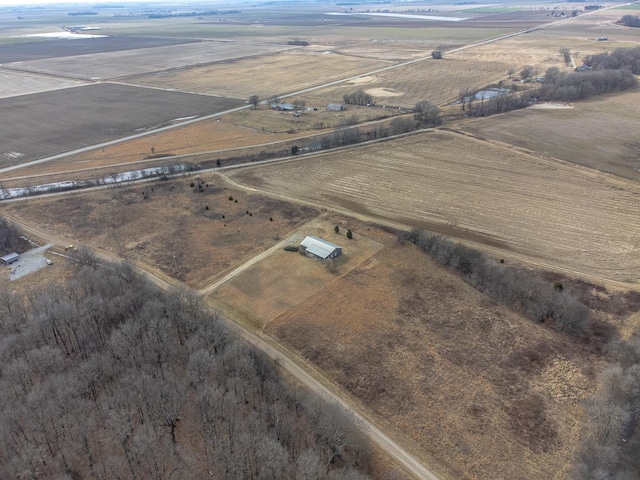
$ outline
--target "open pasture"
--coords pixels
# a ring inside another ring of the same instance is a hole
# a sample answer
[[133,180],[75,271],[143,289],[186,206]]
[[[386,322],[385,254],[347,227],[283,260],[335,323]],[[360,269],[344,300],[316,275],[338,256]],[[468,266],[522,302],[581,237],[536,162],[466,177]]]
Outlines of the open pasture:
[[536,108],[523,110],[466,123],[460,125],[460,129],[483,138],[495,140],[528,149],[544,156],[549,156],[638,181],[640,176],[640,93],[639,89],[635,91],[613,94],[571,104],[569,108]]
[[267,249],[297,228],[319,214],[315,208],[301,206],[229,189],[212,175],[193,176],[170,181],[157,181],[142,185],[126,186],[53,198],[35,198],[31,201],[6,204],[6,210],[42,228],[75,244],[89,244],[117,254],[123,258],[146,263],[170,276],[198,289],[203,288],[234,268]]
[[[375,415],[385,429],[437,472],[448,473],[441,478],[529,480],[533,478],[566,478],[584,420],[580,402],[594,392],[593,370],[598,370],[597,358],[569,340],[500,306],[478,292],[458,276],[438,266],[411,245],[400,246],[392,235],[383,235],[370,226],[355,223],[354,231],[385,246],[371,257],[318,289],[309,283],[316,271],[305,271],[302,264],[292,260],[268,271],[258,265],[245,272],[248,281],[255,270],[263,287],[288,276],[304,278],[290,289],[293,296],[308,296],[266,325],[264,332],[296,351]],[[356,251],[361,245],[357,242],[347,246]],[[266,301],[261,295],[251,301]]]
[[19,72],[0,68],[0,98],[36,93],[65,88],[82,85],[84,82],[81,81],[49,76],[36,75],[25,72]]
[[235,59],[243,57],[275,52],[293,47],[285,45],[246,44],[242,43],[205,41],[131,50],[113,51],[82,55],[26,61],[5,66],[15,69],[66,77],[84,79],[99,79],[104,80],[133,75],[148,73],[159,76],[163,72],[195,65],[200,65]]
[[343,255],[334,260],[331,272],[324,263],[302,255],[298,252],[278,251],[238,275],[212,293],[209,297],[217,307],[228,314],[232,318],[240,320],[262,329],[271,321],[302,302],[363,262],[382,248],[382,244],[356,234],[351,241],[346,238],[345,233],[349,226],[344,219],[339,222],[342,232],[337,235],[334,231],[334,224],[319,219],[302,226],[290,239],[289,244],[297,246],[308,235],[317,236],[343,247]]
[[270,55],[262,55],[226,63],[219,63],[191,69],[159,75],[153,74],[140,77],[127,79],[127,81],[142,85],[163,88],[174,88],[204,94],[246,99],[255,94],[259,95],[261,99],[296,91],[394,64],[389,62],[330,53],[325,54],[311,51],[301,48]]
[[640,188],[636,184],[558,161],[542,159],[508,148],[450,133],[434,132],[413,135],[402,139],[324,155],[291,163],[258,167],[230,173],[233,180],[251,187],[399,224],[425,227],[457,237],[471,239],[555,268],[627,282],[640,280],[640,251],[637,239],[640,232],[640,219],[636,213]]
[[0,166],[7,166],[132,134],[138,131],[163,125],[177,118],[209,114],[236,106],[238,101],[114,84],[94,84],[83,86],[8,98],[0,99],[0,107],[3,113],[3,121],[0,125],[0,134],[3,139],[0,155]]

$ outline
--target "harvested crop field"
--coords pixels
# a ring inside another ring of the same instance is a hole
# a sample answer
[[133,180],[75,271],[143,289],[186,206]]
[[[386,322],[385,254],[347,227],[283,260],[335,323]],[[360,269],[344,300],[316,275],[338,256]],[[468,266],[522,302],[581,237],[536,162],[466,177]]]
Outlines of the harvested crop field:
[[251,168],[228,174],[233,181],[258,189],[399,224],[422,226],[460,238],[472,239],[506,254],[516,254],[534,262],[587,275],[628,282],[640,281],[640,252],[637,240],[640,232],[640,219],[636,213],[640,188],[637,184],[559,161],[538,158],[513,149],[447,132],[414,134],[405,138],[281,164]]
[[125,76],[142,74],[161,75],[161,72],[184,68],[195,65],[200,65],[274,52],[289,48],[285,45],[251,44],[228,42],[205,41],[131,50],[113,51],[84,55],[26,61],[5,66],[14,69],[80,79],[107,80]]
[[153,37],[132,37],[105,36],[98,38],[92,38],[53,40],[21,43],[8,45],[0,45],[0,64],[4,64],[51,58],[69,57],[107,52],[114,52],[128,50],[152,48],[173,45],[181,45],[197,42],[197,40]]
[[204,115],[238,106],[238,102],[228,99],[206,97],[182,93],[105,83],[58,90],[30,95],[0,99],[0,108],[4,114],[0,131],[3,141],[0,157],[0,166],[6,166],[129,135],[138,131],[160,126],[180,117]]
[[270,55],[263,55],[227,63],[220,63],[192,69],[160,75],[151,75],[127,79],[127,81],[141,85],[165,88],[174,88],[204,94],[247,99],[256,93],[263,100],[273,96],[301,90],[335,80],[391,65],[391,62],[329,53],[325,54],[297,49]]
[[318,215],[318,210],[256,195],[227,189],[212,176],[193,176],[171,181],[158,181],[130,187],[126,186],[48,199],[44,198],[4,205],[7,211],[55,235],[68,239],[70,243],[93,245],[128,259],[144,262],[195,288],[202,288],[228,271],[270,247],[299,226]]
[[572,108],[556,109],[528,109],[465,123],[460,126],[461,130],[472,133],[480,137],[507,143],[533,151],[539,154],[556,158],[635,180],[640,180],[640,95],[640,88],[635,91],[613,94],[571,104]]
[[4,98],[9,97],[42,92],[82,85],[85,82],[61,78],[46,76],[36,75],[24,72],[18,72],[0,68],[0,98]]
[[[300,354],[363,405],[388,433],[445,478],[529,480],[533,478],[566,478],[584,421],[581,402],[594,392],[594,372],[599,369],[597,356],[586,354],[583,347],[498,305],[472,288],[459,277],[436,265],[412,245],[400,246],[393,236],[356,223],[353,230],[385,247],[356,267],[332,281],[268,324],[265,332]],[[298,267],[292,263],[260,279],[265,284],[290,274]]]

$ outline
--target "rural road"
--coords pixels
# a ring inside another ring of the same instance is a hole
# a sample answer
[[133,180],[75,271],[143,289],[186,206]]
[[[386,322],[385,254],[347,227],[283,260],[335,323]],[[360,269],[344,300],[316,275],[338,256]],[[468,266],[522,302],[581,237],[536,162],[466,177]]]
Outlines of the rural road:
[[[85,153],[99,148],[103,148],[170,130],[183,127],[194,123],[216,118],[235,112],[254,107],[250,103],[227,110],[204,116],[194,118],[120,138],[80,148],[8,167],[0,168],[0,174],[56,160],[70,156]],[[280,99],[288,98],[361,78],[429,60],[434,60],[428,56],[402,62],[385,68],[378,69],[296,91],[279,95]],[[550,28],[573,20],[580,17],[570,17],[496,37],[465,45],[461,47],[447,51],[446,53],[453,53],[480,46],[540,30]],[[617,7],[625,4],[621,3],[583,14],[581,16],[587,15]],[[268,100],[262,100],[260,104],[265,104]]]
[[[351,415],[356,424],[369,439],[394,459],[408,473],[417,480],[441,480],[436,475],[396,442],[373,424],[373,421],[368,418],[353,405],[348,398],[330,388],[328,381],[321,381],[322,375],[316,372],[308,373],[314,370],[301,359],[271,338],[254,332],[219,314],[220,321],[231,331],[266,354],[270,358],[278,363],[281,369],[293,377],[307,388],[327,401],[338,405]],[[17,226],[24,232],[37,237],[49,243],[64,246],[72,243],[67,239],[52,234],[33,224],[24,221],[17,217],[4,213],[0,215]],[[154,267],[141,262],[133,263],[142,274],[154,284],[165,290],[179,283]],[[290,239],[286,239],[250,260],[224,278],[200,292],[210,291],[284,245]],[[99,249],[94,249],[97,256],[105,260],[118,262],[124,260],[115,254]]]

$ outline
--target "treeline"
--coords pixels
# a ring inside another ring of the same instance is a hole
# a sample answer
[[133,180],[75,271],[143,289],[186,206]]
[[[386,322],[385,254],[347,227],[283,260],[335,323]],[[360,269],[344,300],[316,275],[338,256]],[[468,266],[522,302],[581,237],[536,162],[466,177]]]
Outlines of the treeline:
[[[496,96],[484,101],[479,105],[475,102],[472,108],[470,100],[467,115],[472,116],[485,116],[525,108],[540,100],[563,101],[572,101],[586,99],[596,95],[621,91],[634,88],[639,84],[635,75],[640,74],[640,47],[617,49],[610,53],[587,56],[584,60],[586,71],[577,71],[569,73],[562,72],[556,67],[551,67],[545,72],[543,84],[538,88],[520,92],[515,92]],[[525,79],[534,74],[524,74],[532,66],[526,66],[521,74]],[[570,60],[570,53],[565,49],[561,49],[566,61]],[[470,93],[464,92],[462,98],[471,98]],[[462,105],[464,110],[464,99]]]
[[636,335],[627,340],[617,340],[611,346],[611,353],[617,361],[600,375],[599,388],[595,396],[586,403],[585,408],[589,422],[576,456],[574,476],[577,480],[631,480],[640,478],[640,336]]
[[474,249],[450,240],[445,237],[422,230],[400,233],[400,240],[414,243],[439,263],[452,269],[462,275],[468,283],[500,303],[520,312],[532,320],[549,324],[556,330],[574,335],[580,335],[589,327],[591,319],[591,311],[577,299],[563,289],[562,285],[545,282],[520,269],[515,269],[494,260]]
[[343,101],[345,104],[362,105],[369,105],[373,104],[373,96],[366,93],[361,88],[355,92],[343,95]]
[[525,108],[533,103],[535,100],[537,92],[525,91],[527,92],[516,92],[493,96],[487,100],[482,101],[480,105],[476,103],[472,109],[470,100],[469,103],[468,116],[486,116],[515,110]]
[[366,479],[367,447],[351,419],[342,410],[291,388],[280,379],[275,365],[254,349],[230,335],[212,312],[203,308],[202,298],[185,289],[174,289],[165,293],[154,287],[127,264],[100,267],[91,252],[82,248],[78,254],[79,270],[71,281],[21,295],[0,288],[0,478],[186,479],[191,478],[242,479]]
[[630,27],[640,27],[640,16],[636,15],[632,15],[628,14],[629,15],[625,15],[619,19],[616,23],[622,25]]
[[640,46],[631,48],[618,48],[611,53],[607,53],[587,56],[582,62],[595,70],[612,70],[627,69],[636,74],[640,74]]
[[28,249],[28,243],[21,235],[18,229],[3,218],[0,218],[0,256],[3,256],[9,253],[15,252],[20,253]]
[[545,82],[540,88],[538,92],[539,97],[546,100],[571,101],[586,99],[597,95],[626,90],[637,86],[638,82],[635,76],[630,70],[624,69],[615,70],[609,69],[583,71],[566,74],[556,72],[557,67],[553,67],[545,74]]

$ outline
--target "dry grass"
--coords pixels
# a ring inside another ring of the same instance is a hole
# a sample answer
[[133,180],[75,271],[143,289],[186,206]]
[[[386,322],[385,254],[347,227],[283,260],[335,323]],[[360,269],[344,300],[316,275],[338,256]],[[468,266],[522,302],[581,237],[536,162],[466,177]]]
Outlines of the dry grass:
[[379,243],[355,234],[353,240],[348,240],[344,233],[348,227],[344,226],[341,234],[336,234],[332,225],[324,221],[317,221],[303,225],[290,239],[290,244],[297,245],[308,235],[318,236],[343,247],[343,255],[333,262],[334,271],[324,263],[309,258],[298,253],[281,250],[276,252],[224,285],[211,295],[211,299],[232,318],[236,318],[262,328],[275,318],[303,301],[315,292],[319,291],[367,259],[382,247]]
[[[426,463],[457,479],[494,478],[515,480],[537,478],[566,478],[583,420],[580,402],[594,391],[593,370],[599,360],[564,338],[493,303],[454,275],[437,266],[412,246],[399,246],[393,238],[365,225],[354,225],[357,232],[385,246],[378,253],[324,286],[268,324],[265,331],[300,353],[372,412],[392,435],[398,438]],[[287,275],[312,275],[317,272],[295,272],[300,265],[292,262],[280,265],[280,271],[261,269],[261,283],[266,284]]]
[[233,180],[256,188],[407,225],[423,226],[497,247],[501,252],[514,252],[532,261],[583,274],[628,282],[637,282],[640,263],[637,236],[640,227],[636,209],[640,188],[636,184],[558,161],[544,159],[524,154],[519,151],[451,133],[435,132],[416,135],[399,140],[342,151],[292,163],[253,168],[229,174]]
[[[228,189],[222,186],[211,176],[162,182],[83,193],[58,198],[38,199],[6,205],[6,209],[52,233],[71,240],[76,244],[86,243],[115,253],[122,257],[147,263],[195,288],[201,288],[245,261],[268,248],[299,226],[318,214],[317,210]],[[202,182],[203,192],[189,186],[192,181],[196,185]]]
[[529,109],[462,124],[461,129],[483,138],[500,141],[536,152],[540,154],[564,160],[636,180],[640,180],[640,140],[637,134],[640,129],[640,88],[635,91],[604,96],[572,104],[566,109]]

